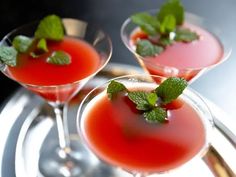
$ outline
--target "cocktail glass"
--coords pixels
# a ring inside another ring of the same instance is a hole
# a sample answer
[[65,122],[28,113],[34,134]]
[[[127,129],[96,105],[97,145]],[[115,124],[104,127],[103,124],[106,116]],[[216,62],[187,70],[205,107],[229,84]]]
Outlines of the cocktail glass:
[[[176,55],[166,54],[170,52],[173,48],[170,50],[167,46],[167,50],[155,57],[143,57],[136,52],[136,48],[131,38],[134,33],[141,30],[131,20],[129,17],[123,24],[121,28],[121,38],[126,47],[132,52],[140,65],[144,70],[153,75],[156,75],[164,77],[172,77],[170,76],[181,77],[192,82],[196,79],[202,74],[218,65],[225,61],[230,56],[232,49],[228,39],[227,40],[223,30],[219,28],[214,23],[210,22],[203,18],[191,13],[185,13],[185,23],[191,24],[210,33],[220,45],[220,49],[215,49],[211,51],[212,45],[204,43],[208,46],[202,48],[201,52],[195,52],[194,57],[197,56],[195,59],[191,58],[185,56],[185,53],[191,52],[188,47],[182,49],[180,53],[183,53],[178,58],[180,59],[179,62],[171,63],[169,59],[176,57]],[[146,12],[152,15],[156,15],[158,11],[157,9],[146,11]],[[212,61],[207,62],[206,54],[212,55],[211,59]],[[165,62],[159,62],[157,57],[161,58],[168,60]],[[182,60],[184,58],[188,59],[188,63]],[[204,40],[201,35],[199,40]],[[221,52],[221,54],[214,56],[213,55]],[[195,64],[191,64],[194,59]],[[218,51],[222,49],[222,52]]]
[[[77,141],[75,142],[70,139],[67,126],[66,105],[74,95],[78,93],[82,87],[86,84],[86,82],[98,73],[102,69],[103,69],[108,62],[112,54],[112,44],[108,35],[101,29],[97,26],[77,19],[64,18],[62,20],[66,36],[77,38],[86,42],[89,44],[95,49],[99,56],[99,64],[94,72],[88,75],[83,78],[72,83],[68,83],[61,85],[49,85],[45,86],[39,85],[33,85],[28,83],[24,83],[14,78],[9,70],[7,65],[1,65],[1,70],[6,76],[22,85],[22,86],[45,99],[53,108],[56,116],[56,123],[59,141],[56,139],[49,142],[54,145],[45,145],[44,151],[48,154],[40,154],[39,163],[39,170],[42,176],[59,177],[72,177],[81,175],[86,170],[89,168],[89,158],[82,154],[81,149],[75,149],[81,147]],[[35,22],[16,29],[11,32],[4,37],[0,44],[6,46],[12,46],[12,42],[15,36],[20,35],[24,35],[32,38],[39,22]],[[80,68],[78,68],[78,72],[80,72]],[[68,73],[61,73],[66,75]]]
[[[84,99],[80,105],[78,112],[77,119],[78,132],[88,146],[94,153],[99,158],[106,163],[124,170],[132,174],[136,177],[143,177],[154,174],[156,175],[173,171],[177,168],[192,161],[203,156],[209,147],[213,123],[212,115],[207,106],[200,96],[193,90],[188,88],[184,90],[183,94],[168,107],[169,122],[162,124],[158,123],[154,124],[145,121],[140,113],[134,111],[135,107],[130,105],[125,97],[113,97],[112,101],[108,98],[106,90],[110,80],[108,82],[92,90]],[[158,76],[142,75],[129,75],[111,79],[122,83],[130,90],[152,90],[157,87],[157,83],[153,81],[153,77],[161,81],[165,79]],[[174,121],[182,119],[183,117],[187,118],[182,122],[174,125]],[[174,117],[176,111],[183,115]],[[194,121],[193,115],[196,116]],[[188,125],[183,125],[187,122]],[[117,102],[113,100],[120,100]],[[176,155],[180,153],[182,155]],[[186,148],[189,144],[190,146]]]

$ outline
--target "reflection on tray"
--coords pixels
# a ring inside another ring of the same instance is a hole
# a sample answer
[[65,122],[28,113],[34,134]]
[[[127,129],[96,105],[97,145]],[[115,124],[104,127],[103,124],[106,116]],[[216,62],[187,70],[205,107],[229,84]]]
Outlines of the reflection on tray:
[[[15,164],[16,172],[16,177],[32,177],[41,176],[38,173],[38,162],[40,151],[44,148],[41,146],[43,141],[49,141],[55,137],[56,137],[56,130],[54,124],[54,115],[52,109],[36,96],[33,96],[28,104],[26,105],[28,108],[22,110],[27,111],[24,115],[28,115],[25,120],[20,132],[17,143]],[[215,137],[212,146],[203,159],[197,159],[179,169],[175,173],[171,173],[162,176],[168,176],[193,177],[194,175],[197,177],[201,176],[208,177],[234,177],[236,173],[236,168],[232,160],[236,158],[235,140],[231,140],[235,135],[227,136],[229,131],[224,127],[217,125],[222,124],[218,115],[214,115],[215,117],[217,126],[214,132]],[[95,86],[113,77],[126,74],[131,74],[136,72],[140,72],[140,70],[126,65],[111,65],[101,72],[91,81],[85,87],[80,94],[79,94],[72,100],[68,106],[68,122],[69,130],[71,134],[71,138],[79,138],[76,134],[76,115],[79,103],[83,97],[85,95]],[[117,176],[129,177],[130,175],[120,170],[114,169],[100,162],[91,154],[90,154],[92,159],[91,167],[85,176],[88,177],[119,177]],[[216,110],[211,110],[214,114],[220,112]],[[88,148],[84,147],[85,153],[91,153],[86,149]],[[211,106],[212,109],[218,109],[212,106]],[[25,92],[26,95],[29,92]]]

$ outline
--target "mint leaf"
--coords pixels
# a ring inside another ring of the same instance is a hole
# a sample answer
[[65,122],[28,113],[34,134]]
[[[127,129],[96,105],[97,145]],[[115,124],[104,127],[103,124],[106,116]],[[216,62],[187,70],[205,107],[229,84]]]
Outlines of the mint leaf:
[[176,20],[176,24],[179,25],[181,25],[183,23],[184,19],[184,8],[180,1],[181,0],[170,0],[168,1],[164,4],[162,6],[158,14],[157,13],[157,17],[161,23],[162,21],[163,23],[164,18],[168,15],[172,15],[174,16]]
[[166,120],[167,116],[167,111],[164,109],[160,107],[157,107],[149,111],[145,112],[144,113],[145,120],[151,123],[164,123],[167,119]]
[[41,57],[39,56],[47,52],[48,52],[47,43],[46,39],[44,38],[43,38],[39,40],[36,46],[36,47],[33,52],[30,52],[30,56],[34,58],[36,58]]
[[160,24],[156,17],[149,15],[151,14],[145,13],[138,13],[131,16],[131,18],[132,22],[136,24],[145,32],[150,35],[156,35],[159,28]]
[[150,41],[146,40],[139,40],[136,45],[136,52],[140,55],[144,57],[149,56],[154,56],[161,53],[164,50],[163,47],[155,45],[153,45]]
[[176,20],[174,16],[170,14],[168,15],[166,15],[161,23],[160,28],[160,32],[164,34],[167,34],[175,30],[176,26]]
[[147,98],[146,98],[149,104],[150,105],[154,107],[156,105],[158,98],[158,97],[156,93],[148,93],[147,96]]
[[175,41],[190,42],[194,40],[200,39],[199,38],[199,37],[197,33],[193,32],[189,29],[181,28],[177,28],[175,34],[176,32],[175,39],[174,37]]
[[174,41],[172,39],[171,40],[169,36],[163,36],[158,40],[158,44],[165,47],[170,45],[173,44]]
[[122,91],[126,91],[127,90],[125,86],[123,84],[116,81],[112,80],[109,84],[107,88],[107,92],[109,99],[111,99],[118,93]]
[[39,24],[35,33],[35,37],[39,39],[43,38],[51,40],[59,41],[63,39],[64,35],[64,28],[61,20],[60,17],[59,17],[55,15],[49,15],[41,20]]
[[[133,91],[135,92],[130,92],[128,93],[128,97],[132,102],[136,104],[136,108],[139,110],[144,110],[142,111],[148,110],[150,109],[152,105],[150,105],[149,101],[150,99],[151,103],[153,100],[151,100],[152,98],[151,99],[148,95],[150,94],[145,92],[139,91]],[[148,96],[149,98],[149,99],[148,101]]]
[[136,43],[136,52],[140,55],[144,57],[149,56],[154,56],[163,52],[166,47],[173,44],[175,41],[186,42],[190,42],[199,38],[196,33],[192,32],[188,29],[182,29],[178,27],[183,24],[184,20],[184,8],[180,0],[167,0],[166,4],[163,4],[159,12],[158,11],[155,17],[147,13],[140,13],[134,14],[131,18],[132,22],[138,25],[148,36],[147,40],[141,40]]
[[22,35],[17,35],[19,36],[14,37],[12,44],[17,51],[21,53],[26,53],[30,47],[33,41],[34,40],[30,38]]
[[43,53],[48,52],[47,43],[47,42],[45,38],[43,38],[39,40],[37,44],[37,50],[39,50]]
[[[140,91],[129,91],[123,84],[113,80],[109,84],[107,90],[108,97],[111,99],[117,94],[120,92],[124,91],[128,93],[128,98],[136,105],[136,109],[142,112],[145,119],[147,121],[151,123],[158,123],[158,122],[162,123],[167,121],[167,110],[161,106],[171,102],[179,96],[187,86],[187,81],[183,79],[174,77],[167,79],[154,90],[150,92]],[[159,98],[160,96],[161,100]]]
[[47,60],[48,63],[59,65],[67,65],[71,63],[71,56],[67,53],[63,51],[56,51],[52,53],[52,54]]
[[0,46],[0,61],[7,65],[12,66],[12,67],[16,66],[17,62],[17,53],[18,53],[16,49],[13,47],[4,46]]
[[167,79],[156,88],[156,92],[159,98],[160,96],[161,100],[162,98],[163,104],[167,104],[174,100],[181,94],[182,94],[183,90],[187,87],[187,81],[181,78],[173,77],[171,77]]

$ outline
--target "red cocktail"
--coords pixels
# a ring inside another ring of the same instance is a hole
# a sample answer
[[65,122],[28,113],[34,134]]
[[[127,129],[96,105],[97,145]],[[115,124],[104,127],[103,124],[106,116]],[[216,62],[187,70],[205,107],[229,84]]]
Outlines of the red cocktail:
[[[120,167],[129,172],[142,174],[163,173],[174,169],[186,163],[197,155],[202,155],[202,153],[208,145],[209,141],[208,132],[211,125],[211,115],[207,107],[198,95],[187,89],[181,96],[181,97],[165,106],[168,111],[168,121],[164,123],[152,124],[146,121],[140,111],[136,109],[136,105],[128,99],[127,94],[121,93],[111,100],[108,97],[106,91],[106,85],[104,85],[92,91],[85,99],[81,105],[79,112],[78,121],[80,131],[85,140],[93,152],[104,161],[112,165]],[[129,76],[115,79],[125,85],[129,90],[136,91],[149,91],[155,89],[156,85],[149,80],[149,77],[139,76]],[[160,80],[164,80],[155,76],[151,76]]]
[[[96,71],[100,64],[100,57],[96,50],[90,44],[83,40],[70,37],[64,37],[63,41],[57,42],[49,41],[48,46],[49,52],[45,54],[40,56],[36,59],[29,55],[25,54],[20,54],[18,58],[18,63],[16,67],[8,67],[9,72],[14,79],[20,82],[29,84],[34,85],[48,86],[55,85],[61,85],[75,82],[83,79],[88,76],[92,74]],[[46,62],[47,59],[53,52],[58,50],[63,50],[70,54],[71,58],[71,64],[67,65],[60,66],[51,64]]]
[[[49,88],[42,89],[39,87],[27,87],[31,90],[40,95],[47,100],[53,102],[57,101],[64,102],[68,100],[76,91],[80,86],[80,81],[82,85],[84,79],[95,73],[102,63],[99,55],[95,49],[88,43],[83,40],[70,37],[65,37],[63,41],[55,42],[49,41],[48,46],[49,52],[40,56],[37,58],[33,58],[33,56],[26,54],[20,54],[18,58],[18,65],[15,67],[8,67],[7,71],[12,78],[17,81],[28,85],[47,86]],[[71,63],[67,65],[60,66],[51,64],[46,62],[47,58],[54,52],[60,50],[65,51],[70,54],[71,58]],[[58,86],[72,83],[67,87],[56,90],[50,87],[51,86]]]
[[[85,83],[99,72],[108,62],[112,53],[112,45],[109,36],[102,30],[95,25],[75,19],[61,19],[55,15],[50,15],[38,22],[26,25],[19,28],[6,35],[1,42],[0,49],[0,64],[3,73],[10,78],[45,99],[53,108],[55,113],[58,133],[58,137],[53,137],[50,141],[51,145],[43,144],[41,148],[45,150],[39,155],[39,172],[44,176],[67,176],[79,176],[90,167],[90,159],[88,155],[86,158],[81,158],[81,145],[78,141],[70,139],[67,128],[66,112],[63,112],[65,104],[82,88]],[[6,65],[1,65],[3,61]]]

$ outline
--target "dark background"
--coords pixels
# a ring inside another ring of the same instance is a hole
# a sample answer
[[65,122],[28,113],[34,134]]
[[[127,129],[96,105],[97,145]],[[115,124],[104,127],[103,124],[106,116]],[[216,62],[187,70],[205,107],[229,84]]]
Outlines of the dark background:
[[[120,28],[124,20],[129,16],[135,12],[141,11],[149,9],[158,8],[165,0],[42,0],[38,1],[28,0],[0,0],[0,38],[1,38],[13,29],[23,24],[28,23],[31,21],[38,20],[47,15],[53,13],[63,17],[68,17],[77,18],[91,22],[94,22],[102,26],[107,33],[111,36],[113,44],[114,50],[111,62],[129,64],[138,66],[137,62],[121,42],[120,35]],[[225,62],[216,68],[207,73],[192,84],[192,87],[224,109],[231,114],[235,114],[236,106],[235,102],[236,96],[236,56],[234,50],[231,57]],[[232,43],[233,51],[236,47],[236,0],[182,0],[183,3],[187,11],[197,14],[217,24],[221,28],[223,29],[228,38]],[[4,75],[0,74],[0,104],[13,93],[19,85],[5,77]]]

